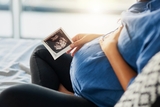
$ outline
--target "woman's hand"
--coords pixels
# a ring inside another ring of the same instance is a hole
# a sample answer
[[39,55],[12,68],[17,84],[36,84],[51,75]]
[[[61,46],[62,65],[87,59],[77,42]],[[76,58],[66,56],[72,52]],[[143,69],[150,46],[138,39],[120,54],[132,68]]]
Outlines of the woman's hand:
[[111,65],[114,71],[122,86],[124,90],[126,90],[131,79],[137,75],[137,74],[128,64],[123,58],[119,52],[117,46],[119,36],[121,31],[123,27],[124,26],[120,27],[117,30],[105,37],[100,39],[100,45],[105,54]]
[[117,48],[117,44],[120,33],[123,27],[124,26],[120,26],[118,29],[108,35],[107,35],[104,37],[100,38],[100,45],[105,54],[107,54],[109,51],[110,53],[113,48]]
[[71,46],[71,49],[66,53],[71,53],[71,56],[75,56],[73,55],[86,43],[102,35],[103,34],[79,34],[75,36],[72,38],[73,43],[69,46]]

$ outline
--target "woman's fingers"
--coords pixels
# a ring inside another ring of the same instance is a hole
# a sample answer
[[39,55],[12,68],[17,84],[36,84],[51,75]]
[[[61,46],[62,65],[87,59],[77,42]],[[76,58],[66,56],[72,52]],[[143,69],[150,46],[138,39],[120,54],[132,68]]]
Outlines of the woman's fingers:
[[103,38],[100,38],[99,42],[101,47],[103,51],[106,51],[112,49],[113,46],[114,48],[117,44],[119,36],[123,27],[124,26],[120,26],[118,29],[111,33],[107,35],[102,37]]
[[66,52],[68,54],[70,54],[73,49],[71,49]]
[[104,39],[101,40],[105,41],[103,40],[108,39],[116,40],[117,41],[120,35],[122,28],[123,30],[123,25],[121,25],[118,29],[113,32],[109,34],[102,38]]
[[74,56],[75,54],[81,47],[79,47],[75,48],[75,49],[71,51],[71,56]]
[[83,46],[80,46],[72,48],[65,53],[70,54],[72,55],[70,56],[74,56],[74,54]]
[[112,34],[114,35],[114,39],[118,40],[118,38],[120,35],[122,28],[123,30],[123,25],[122,25]]

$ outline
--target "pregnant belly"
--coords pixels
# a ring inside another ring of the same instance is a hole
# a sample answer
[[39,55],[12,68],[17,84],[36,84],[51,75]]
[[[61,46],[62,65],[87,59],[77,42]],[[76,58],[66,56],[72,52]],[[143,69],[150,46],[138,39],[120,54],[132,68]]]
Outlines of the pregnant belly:
[[94,90],[98,89],[103,90],[113,90],[111,89],[118,90],[122,90],[122,88],[111,66],[107,58],[101,48],[99,44],[99,40],[97,39],[94,40],[86,44],[77,52],[73,58],[71,65],[70,71],[73,87],[77,93],[80,93],[84,91],[90,90]]

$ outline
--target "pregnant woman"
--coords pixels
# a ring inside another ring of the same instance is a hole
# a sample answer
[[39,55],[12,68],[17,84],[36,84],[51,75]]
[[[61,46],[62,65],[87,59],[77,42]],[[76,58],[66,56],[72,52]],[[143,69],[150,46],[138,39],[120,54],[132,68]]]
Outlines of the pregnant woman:
[[79,34],[72,38],[74,44],[71,44],[71,49],[68,53],[63,55],[56,60],[55,61],[47,50],[43,45],[38,46],[34,51],[31,57],[30,64],[32,79],[33,84],[26,84],[22,85],[14,86],[3,91],[0,96],[0,107],[66,107],[113,107],[120,98],[129,85],[133,82],[136,76],[140,73],[143,68],[147,63],[151,57],[157,53],[160,49],[160,31],[157,29],[160,28],[160,20],[159,16],[160,8],[160,0],[151,0],[147,1],[145,0],[137,2],[133,5],[126,11],[122,13],[121,21],[122,25],[118,27],[115,31],[105,35],[99,34]]

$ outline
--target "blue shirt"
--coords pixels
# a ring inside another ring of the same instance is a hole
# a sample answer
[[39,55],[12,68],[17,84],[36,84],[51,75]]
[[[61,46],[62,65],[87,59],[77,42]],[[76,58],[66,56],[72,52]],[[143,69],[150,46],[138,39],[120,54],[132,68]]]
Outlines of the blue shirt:
[[[144,3],[140,3],[140,2],[132,6],[131,5],[130,11],[125,11],[127,12],[122,13],[122,23],[125,25],[121,33],[118,43],[118,47],[121,54],[126,61],[137,73],[141,73],[141,72],[143,68],[147,63],[151,57],[159,51],[160,51],[160,1],[158,0],[152,0],[152,1]],[[132,80],[131,78],[130,84],[134,81],[134,77]],[[140,12],[136,11],[139,10],[140,10]]]
[[[100,107],[113,107],[120,98],[124,92],[108,60],[103,52],[100,47],[99,43],[98,38],[86,44],[77,52],[73,58],[71,65],[70,73],[71,77],[72,85],[76,95],[83,97],[91,101]],[[138,73],[140,73],[142,69],[151,57],[159,51],[160,51],[160,8],[159,10],[160,4],[160,0],[151,0],[153,1],[143,3],[139,2],[133,5],[129,10],[122,13],[122,22],[124,26],[119,38],[118,43],[118,49],[122,56],[131,67]],[[135,80],[133,78],[130,83]]]

